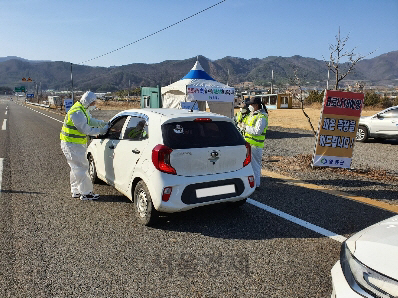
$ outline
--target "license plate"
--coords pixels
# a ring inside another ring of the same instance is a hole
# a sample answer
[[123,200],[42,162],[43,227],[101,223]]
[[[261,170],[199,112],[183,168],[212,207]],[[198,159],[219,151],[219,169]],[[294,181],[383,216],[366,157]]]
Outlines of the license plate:
[[199,189],[196,190],[196,194],[197,198],[201,198],[211,196],[221,195],[223,194],[234,193],[236,192],[234,183],[233,185],[228,185],[212,187]]

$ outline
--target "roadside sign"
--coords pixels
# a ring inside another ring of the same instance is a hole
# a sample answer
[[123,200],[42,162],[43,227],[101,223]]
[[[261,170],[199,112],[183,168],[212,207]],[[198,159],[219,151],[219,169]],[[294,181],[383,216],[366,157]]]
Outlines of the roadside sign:
[[25,86],[20,86],[22,87],[15,87],[15,90],[13,91],[18,92],[25,92]]
[[360,117],[364,102],[364,93],[359,93],[347,92],[328,90],[325,93],[318,131],[312,162],[312,166],[350,168],[353,150]]
[[27,98],[34,98],[34,94],[27,94]]
[[198,105],[196,102],[181,102],[180,104],[182,109],[187,109],[191,110],[193,106],[193,110],[199,110]]
[[68,112],[70,108],[71,108],[73,104],[73,100],[71,99],[64,99],[64,103],[65,111]]

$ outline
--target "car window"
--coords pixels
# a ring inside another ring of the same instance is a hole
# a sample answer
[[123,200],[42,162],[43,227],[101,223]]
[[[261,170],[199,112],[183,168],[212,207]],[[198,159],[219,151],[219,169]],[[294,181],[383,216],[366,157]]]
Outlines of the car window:
[[144,119],[145,118],[132,116],[129,121],[124,134],[123,139],[136,140],[142,140],[148,138],[148,126],[146,120]]
[[127,116],[123,116],[113,121],[110,128],[107,133],[106,137],[110,139],[120,139],[122,129],[127,118]]
[[379,115],[382,116],[384,118],[398,118],[398,109],[393,109]]
[[164,144],[173,149],[182,149],[195,148],[214,147],[244,145],[245,142],[242,136],[231,122],[218,121],[208,122],[202,122],[187,121],[183,122],[175,122],[162,125],[162,133]]

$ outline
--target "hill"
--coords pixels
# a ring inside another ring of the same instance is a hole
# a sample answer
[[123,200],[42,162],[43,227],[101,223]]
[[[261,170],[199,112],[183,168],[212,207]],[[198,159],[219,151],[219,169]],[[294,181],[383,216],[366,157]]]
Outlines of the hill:
[[[200,55],[199,60],[205,71],[218,81],[232,85],[250,80],[258,85],[268,86],[271,79],[271,73],[273,69],[275,84],[289,84],[293,75],[293,69],[297,67],[299,78],[311,85],[325,86],[327,74],[327,67],[325,62],[317,59],[298,56],[286,57],[272,56],[261,59],[257,58],[247,59],[229,56],[221,59],[212,61]],[[94,67],[78,65],[73,65],[74,89],[97,91],[112,91],[129,88],[129,82],[131,87],[144,86],[154,86],[158,85],[165,86],[182,78],[193,66],[197,57],[183,60],[168,60],[160,63],[152,64],[137,63],[115,67]],[[70,63],[58,61],[31,61],[16,57],[0,58],[0,86],[5,86],[13,88],[22,84],[21,77],[30,77],[37,83],[41,83],[42,89],[68,90],[71,86],[70,73]],[[350,80],[366,80],[368,85],[398,85],[398,50],[373,58],[360,61],[357,65],[355,70],[346,77]]]

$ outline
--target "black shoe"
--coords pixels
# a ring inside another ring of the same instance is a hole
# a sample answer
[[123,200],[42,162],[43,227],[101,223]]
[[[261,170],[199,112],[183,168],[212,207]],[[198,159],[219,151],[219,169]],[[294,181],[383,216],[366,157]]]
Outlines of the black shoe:
[[99,194],[95,194],[91,192],[89,194],[83,195],[80,196],[80,200],[97,200],[99,198]]

